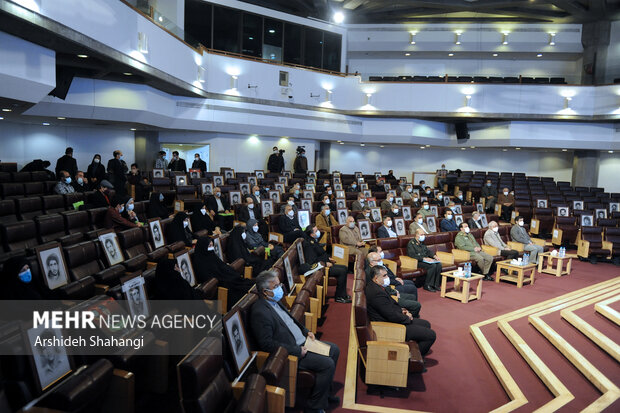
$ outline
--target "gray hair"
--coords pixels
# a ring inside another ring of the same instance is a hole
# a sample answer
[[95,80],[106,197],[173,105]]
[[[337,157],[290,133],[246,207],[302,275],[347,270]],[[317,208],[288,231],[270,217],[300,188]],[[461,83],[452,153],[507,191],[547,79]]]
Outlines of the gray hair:
[[488,223],[488,227],[491,228],[499,225],[496,223],[498,222],[492,221]]
[[278,274],[272,270],[268,270],[262,272],[257,276],[255,281],[257,289],[259,293],[259,296],[262,296],[263,291],[269,290],[269,285],[271,281],[275,278],[279,278]]
[[385,271],[387,274],[387,268],[384,266],[382,265],[378,265],[371,268],[372,276],[373,279],[379,275],[381,271]]

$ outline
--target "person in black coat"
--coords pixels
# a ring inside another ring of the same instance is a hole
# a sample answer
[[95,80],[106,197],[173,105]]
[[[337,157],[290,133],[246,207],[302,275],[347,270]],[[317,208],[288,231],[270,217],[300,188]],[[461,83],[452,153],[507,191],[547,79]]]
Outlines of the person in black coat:
[[95,192],[90,200],[89,208],[100,208],[104,207],[107,208],[112,206],[112,198],[109,191],[113,189],[112,184],[108,181],[104,179],[100,182],[97,185]]
[[162,193],[156,192],[152,192],[150,198],[147,211],[147,218],[156,218],[165,219],[169,217],[169,212],[166,206],[161,202],[165,199]]
[[51,164],[49,161],[45,160],[45,161],[40,159],[36,159],[24,166],[19,172],[27,172],[42,171],[47,173],[47,180],[56,180],[55,173],[47,169]]
[[272,257],[266,260],[262,257],[249,252],[245,243],[247,235],[245,232],[245,227],[241,225],[237,225],[231,232],[228,239],[226,251],[226,257],[231,263],[240,258],[244,259],[246,266],[251,266],[253,269],[253,278],[261,272],[271,267],[274,261]]
[[225,263],[218,257],[214,251],[213,240],[207,237],[202,237],[197,240],[193,258],[194,269],[197,282],[201,283],[209,281],[213,277],[217,278],[218,282],[218,286],[228,289],[228,309],[238,302],[248,291],[254,285],[254,281],[245,278],[237,272],[229,265]]
[[190,219],[191,221],[193,231],[196,232],[203,230],[207,230],[210,235],[221,235],[220,229],[216,224],[214,220],[214,214],[212,214],[213,211],[208,210],[205,204],[201,204],[203,205],[198,205],[194,208],[193,213]]
[[306,229],[306,233],[309,239],[304,240],[302,245],[306,264],[311,266],[320,262],[327,268],[329,268],[329,276],[337,279],[337,285],[335,293],[335,301],[339,303],[351,303],[351,297],[347,294],[346,287],[348,268],[343,265],[335,265],[332,258],[327,253],[322,245],[318,241],[320,238],[321,234],[317,227],[315,226],[310,228]]
[[201,177],[206,171],[207,173],[207,166],[205,161],[204,161],[200,158],[200,154],[196,153],[195,158],[192,164],[192,168],[190,169],[200,169],[201,173]]
[[255,203],[254,197],[248,195],[245,199],[246,203],[239,209],[237,216],[237,220],[246,223],[250,220],[254,220],[258,222],[259,228],[259,232],[263,237],[267,237],[268,231],[268,226],[263,218],[259,204]]
[[422,355],[427,354],[436,339],[436,333],[430,328],[431,324],[426,320],[414,318],[409,311],[403,308],[394,300],[384,288],[390,281],[384,266],[376,266],[372,268],[372,281],[367,282],[365,289],[368,316],[371,321],[390,322],[405,325],[406,329],[405,341],[413,340],[417,342]]
[[184,242],[186,246],[190,247],[193,245],[192,234],[189,229],[189,216],[185,212],[179,211],[174,217],[171,223],[167,225],[166,230],[166,240],[169,244],[180,241]]
[[207,197],[207,209],[210,211],[214,211],[216,224],[227,231],[232,230],[234,218],[231,214],[231,210],[229,200],[223,196],[220,187],[214,187],[213,194]]
[[120,150],[113,151],[113,158],[109,160],[107,165],[108,179],[114,187],[117,196],[126,196],[125,182],[126,184],[126,177],[123,165],[121,162],[123,154]]
[[69,147],[65,150],[65,155],[59,158],[57,161],[55,169],[56,176],[59,176],[59,171],[67,171],[73,178],[77,173],[78,169],[76,160],[73,157],[73,148]]
[[7,260],[4,264],[2,272],[2,287],[0,290],[0,299],[5,300],[39,300],[43,298],[37,283],[33,278],[29,263],[24,255],[19,257],[13,257]]
[[88,166],[86,176],[92,189],[95,189],[105,178],[105,169],[101,162],[101,157],[99,154],[95,154],[92,160],[90,165]]
[[281,215],[278,219],[278,224],[279,230],[283,235],[284,242],[289,243],[293,242],[299,238],[310,239],[307,235],[301,228],[296,217],[292,208],[290,205],[286,205],[285,214]]
[[170,171],[176,171],[185,172],[187,171],[186,164],[185,160],[179,157],[179,152],[177,151],[173,151],[173,156],[172,160],[169,164],[168,167]]
[[307,351],[304,345],[307,339],[314,340],[314,334],[306,329],[303,325],[292,317],[288,311],[280,302],[283,292],[278,276],[275,272],[265,271],[256,278],[259,299],[252,306],[250,317],[251,330],[256,340],[259,350],[271,353],[281,346],[285,348],[289,355],[299,357],[299,370],[307,370],[315,373],[315,382],[310,396],[305,407],[306,411],[321,411],[327,408],[330,402],[338,402],[337,398],[329,396],[339,355],[339,349],[335,344],[324,341],[330,348],[329,355],[325,356]]
[[269,156],[268,161],[267,168],[269,172],[274,173],[280,173],[284,168],[284,159],[282,155],[284,152],[284,150],[279,151],[275,145],[273,148],[273,153]]
[[158,262],[154,281],[157,300],[201,300],[204,298],[200,291],[191,287],[189,283],[184,279],[176,262],[176,261],[165,258]]

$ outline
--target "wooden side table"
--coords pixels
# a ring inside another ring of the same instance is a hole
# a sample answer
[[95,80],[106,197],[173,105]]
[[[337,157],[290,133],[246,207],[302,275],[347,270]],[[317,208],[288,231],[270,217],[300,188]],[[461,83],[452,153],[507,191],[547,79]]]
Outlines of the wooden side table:
[[[546,273],[554,275],[557,277],[560,277],[564,275],[570,275],[573,255],[566,254],[564,257],[554,256],[549,252],[547,252],[537,255],[542,259],[539,259],[538,268],[538,273]],[[544,267],[545,257],[547,262]],[[554,259],[556,259],[555,266],[554,265]]]
[[[536,264],[520,265],[512,265],[510,260],[496,262],[496,273],[495,282],[498,283],[502,280],[508,281],[516,283],[518,288],[522,288],[524,282],[529,282],[531,286],[534,284],[536,271]],[[503,276],[501,273],[502,268],[506,270],[508,274]],[[525,275],[529,270],[529,277],[525,279]]]
[[[467,278],[455,275],[457,270],[450,271],[441,273],[442,277],[440,297],[452,298],[461,301],[461,303],[466,303],[472,300],[481,298],[482,288],[482,282],[484,275],[472,273],[471,277]],[[470,295],[470,284],[473,280],[478,282],[475,295]],[[448,292],[446,290],[448,278],[452,278],[454,282],[453,290]],[[459,292],[459,284],[462,283],[462,285]]]

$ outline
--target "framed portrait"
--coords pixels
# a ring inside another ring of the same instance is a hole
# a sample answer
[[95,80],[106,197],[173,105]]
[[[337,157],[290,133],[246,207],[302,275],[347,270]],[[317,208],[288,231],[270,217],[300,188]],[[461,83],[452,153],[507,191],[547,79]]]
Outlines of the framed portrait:
[[32,361],[36,373],[35,377],[40,390],[44,391],[72,372],[71,362],[64,345],[41,345],[48,343],[61,342],[63,334],[61,329],[44,328],[46,326],[39,326],[35,328],[29,328],[26,332],[27,339],[32,353]]
[[241,183],[239,186],[241,192],[243,196],[249,195],[250,193],[250,183]]
[[288,179],[292,178],[292,172],[290,171],[283,171],[283,176]]
[[484,208],[482,203],[477,203],[476,205],[476,209],[480,214],[484,213]]
[[213,185],[216,187],[222,186],[224,182],[224,177],[221,175],[217,175],[213,176]]
[[315,184],[316,182],[316,178],[310,177],[308,178],[307,178],[306,182],[311,184]]
[[115,232],[111,229],[99,234],[98,238],[100,242],[109,267],[120,263],[125,260],[121,251],[117,236]]
[[187,179],[186,175],[179,175],[175,176],[175,185],[178,186],[186,186],[187,184]]
[[313,192],[315,191],[315,184],[313,183],[306,183],[305,186],[305,190],[309,190]]
[[199,169],[189,169],[189,172],[190,178],[200,178],[201,176],[201,170]]
[[238,311],[230,312],[224,317],[223,322],[227,340],[232,353],[237,374],[241,373],[251,359],[251,353],[249,349],[247,337],[243,323]]
[[46,286],[51,290],[55,289],[68,284],[68,272],[60,244],[58,243],[43,246],[35,248],[42,276]]
[[313,202],[311,198],[305,198],[301,200],[301,209],[308,210],[308,211],[312,212],[312,202]]
[[371,190],[366,189],[365,188],[362,192],[366,198],[370,198],[372,197],[372,193]]
[[268,193],[270,199],[275,203],[280,203],[280,192],[277,190],[269,190]]
[[303,231],[304,229],[310,225],[310,211],[308,210],[298,210],[297,216],[299,224]]
[[432,216],[427,216],[426,219],[426,223],[428,228],[431,233],[437,232],[436,222],[436,218]]
[[595,209],[595,216],[597,220],[600,219],[606,219],[607,217],[607,210],[605,209]]
[[213,193],[213,183],[202,183],[201,186],[201,190],[203,195],[212,195]]
[[341,175],[340,171],[333,171],[333,172],[332,176],[335,177],[340,177]]
[[557,216],[562,217],[568,217],[569,215],[569,208],[567,207],[558,207],[557,210]]
[[335,185],[337,184],[341,184],[341,180],[340,175],[336,175],[334,174],[333,180],[333,184]]
[[403,214],[403,218],[407,221],[408,221],[412,220],[411,211],[411,207],[409,206],[403,206],[402,210]]
[[303,190],[302,197],[305,198],[312,199],[313,197],[313,191],[311,190]]
[[153,177],[156,178],[162,178],[165,176],[164,171],[164,169],[153,169]]
[[234,169],[222,169],[224,176],[224,177],[226,180],[235,178],[235,174]]
[[285,184],[283,183],[275,183],[274,186],[275,190],[279,191],[282,194],[286,193],[285,192]]
[[385,192],[389,192],[391,189],[391,184],[386,183],[386,184],[383,185],[384,187]]
[[455,213],[454,218],[455,216],[455,222],[457,226],[460,225],[463,221],[463,216],[459,214],[460,215],[456,215]]
[[344,225],[346,224],[346,220],[348,216],[348,211],[345,209],[337,209],[337,218],[339,225]]
[[161,223],[159,218],[153,218],[148,220],[149,226],[151,239],[154,249],[155,249],[165,246],[165,240],[163,232],[161,227]]
[[186,249],[181,251],[177,252],[174,256],[181,273],[182,277],[187,281],[190,286],[195,286],[196,282],[193,267],[190,258],[189,253]]
[[394,200],[394,202],[398,205],[402,207],[403,203],[403,201],[402,197],[395,197]]
[[343,198],[343,200],[346,196],[345,195],[345,191],[341,190],[337,190],[336,193],[336,198]]
[[257,179],[264,179],[264,171],[262,170],[255,170],[254,173]]
[[336,208],[339,209],[346,209],[346,200],[343,198],[339,198],[337,199],[336,200]]
[[582,202],[584,201],[573,201],[573,210],[583,210],[584,203]]
[[354,173],[355,178],[362,178],[363,175],[362,172],[358,172],[360,171]]
[[308,177],[316,178],[316,171],[308,171],[307,174]]
[[422,203],[428,201],[428,197],[424,196],[421,196],[420,201]]
[[373,222],[381,222],[382,220],[381,209],[378,207],[371,207],[371,215],[373,219]]
[[458,204],[453,207],[453,212],[456,214],[462,214],[462,206],[459,204]]
[[481,214],[480,217],[481,222],[483,227],[484,228],[488,227],[488,222],[486,214]]
[[303,244],[302,242],[298,242],[296,245],[296,247],[298,255],[299,264],[304,264],[305,262],[305,258],[303,248]]
[[370,229],[370,224],[369,220],[365,219],[361,220],[359,220],[357,224],[361,234],[361,239],[366,240],[373,238],[372,237]]
[[429,209],[434,213],[435,217],[438,217],[438,207],[434,205],[431,205]]
[[292,291],[295,287],[294,286],[294,279],[289,257],[287,254],[283,259],[283,261],[288,287],[288,291]]
[[396,190],[390,190],[388,191],[387,191],[389,195],[393,195],[391,196],[395,197],[397,196],[397,194]]
[[372,197],[366,199],[367,205],[368,206],[372,208],[376,207],[377,205],[377,203],[376,198]]
[[547,208],[547,200],[545,199],[537,199],[536,204],[538,209],[539,208]]
[[242,203],[241,192],[242,191],[230,191],[229,194],[229,201],[231,206],[233,205],[240,204]]
[[369,191],[369,188],[367,183],[360,183],[360,190],[365,191]]
[[214,251],[217,256],[223,261],[224,260],[223,255],[222,247],[221,245],[221,241],[219,237],[213,239]]
[[262,215],[264,216],[268,216],[272,214],[273,214],[274,202],[271,200],[261,200],[261,207]]
[[404,218],[396,217],[394,219],[394,223],[395,231],[398,236],[401,236],[406,235],[405,222]]
[[438,194],[440,191],[441,190],[435,189],[434,188],[433,193],[434,197],[436,198]]
[[381,173],[379,172],[374,172],[375,179],[379,179],[381,177]]
[[335,184],[334,186],[334,190],[338,191],[336,192],[340,191],[344,192],[342,186],[342,184]]
[[592,215],[587,215],[583,214],[585,215],[581,215],[581,226],[593,226],[594,222],[594,216]]
[[620,203],[612,202],[614,203],[609,203],[609,210],[610,214],[613,214],[615,212],[616,212],[620,211]]
[[130,314],[135,317],[140,315],[148,318],[150,315],[150,310],[145,288],[145,281],[141,274],[136,276],[129,276],[121,279],[121,289],[124,297],[127,302],[128,309]]
[[444,195],[442,199],[443,201],[443,205],[447,207],[450,202],[450,197]]
[[248,181],[249,185],[253,187],[253,186],[257,185],[257,179],[256,177],[250,176],[249,178],[248,176]]

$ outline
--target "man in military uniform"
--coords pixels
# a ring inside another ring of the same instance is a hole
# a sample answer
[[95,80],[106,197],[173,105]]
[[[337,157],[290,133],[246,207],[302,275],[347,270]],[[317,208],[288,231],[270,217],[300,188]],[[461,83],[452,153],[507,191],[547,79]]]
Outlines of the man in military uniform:
[[417,229],[415,238],[412,238],[407,245],[407,255],[412,258],[416,259],[418,262],[418,267],[426,270],[426,276],[423,288],[428,291],[433,292],[439,291],[441,282],[442,265],[437,256],[430,251],[427,246],[423,243],[426,235],[423,229]]
[[489,274],[493,260],[492,256],[482,251],[481,247],[476,241],[474,237],[469,233],[470,229],[467,223],[464,222],[459,225],[460,230],[457,234],[454,242],[457,249],[468,251],[470,254],[470,258],[475,261],[484,276],[484,280],[494,280]]

